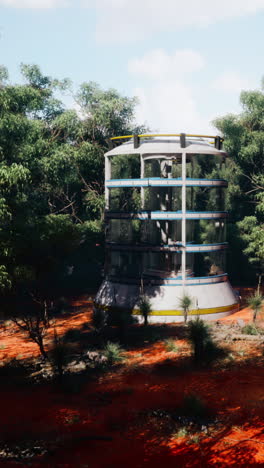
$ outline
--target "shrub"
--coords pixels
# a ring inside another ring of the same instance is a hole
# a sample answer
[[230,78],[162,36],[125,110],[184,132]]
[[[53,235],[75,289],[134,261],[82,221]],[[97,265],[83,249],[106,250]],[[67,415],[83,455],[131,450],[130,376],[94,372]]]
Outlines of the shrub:
[[194,355],[195,362],[199,362],[203,360],[205,353],[205,346],[210,338],[210,334],[209,329],[207,324],[198,317],[194,320],[190,321],[188,324],[188,339],[192,346]]
[[178,347],[175,343],[175,342],[176,341],[171,338],[164,340],[164,344],[166,351],[171,352],[176,352],[178,351]]
[[188,436],[189,432],[187,428],[185,427],[181,427],[183,428],[178,429],[178,431],[173,433],[172,436],[174,438],[180,438]]
[[198,317],[188,323],[188,339],[192,346],[193,350],[194,359],[196,363],[203,363],[208,364],[213,361],[220,357],[223,357],[225,354],[224,350],[220,348],[213,342],[208,324],[207,324],[202,320]]
[[190,296],[188,294],[184,294],[182,298],[181,297],[180,302],[179,304],[181,309],[183,310],[184,314],[184,322],[186,323],[187,321],[189,310],[192,304],[192,300]]
[[256,327],[254,327],[256,326],[252,324],[248,324],[244,326],[241,331],[243,333],[241,334],[254,335],[258,335],[258,331]]
[[139,306],[140,312],[144,318],[144,326],[147,326],[148,324],[148,317],[151,312],[151,305],[149,299],[145,296],[141,296],[139,302]]
[[257,291],[255,291],[254,294],[253,294],[247,298],[247,303],[249,307],[253,310],[253,322],[255,322],[257,317],[257,315],[261,310],[264,298],[262,294],[261,294]]
[[124,360],[124,352],[123,350],[118,343],[108,342],[107,343],[103,352],[104,355],[107,359],[107,361],[109,365],[113,365]]

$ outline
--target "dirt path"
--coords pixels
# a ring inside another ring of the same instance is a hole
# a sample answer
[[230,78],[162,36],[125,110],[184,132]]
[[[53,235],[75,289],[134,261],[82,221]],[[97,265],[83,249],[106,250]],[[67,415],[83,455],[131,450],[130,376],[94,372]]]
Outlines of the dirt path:
[[[42,444],[46,447],[44,455],[33,459],[25,458],[21,461],[10,458],[2,459],[0,446],[0,468],[8,467],[93,468],[153,468],[163,466],[167,468],[242,467],[264,467],[264,368],[260,350],[254,342],[243,343],[243,355],[238,343],[231,344],[235,361],[223,367],[195,370],[189,367],[190,348],[184,339],[178,339],[176,352],[167,352],[163,342],[151,343],[127,352],[127,364],[102,375],[98,380],[84,384],[78,393],[65,393],[50,384],[27,387],[2,386],[0,404],[0,429],[1,441],[6,440],[13,449],[20,444],[20,449],[30,444]],[[182,404],[183,397],[188,394],[195,394],[204,401],[216,419],[211,429],[208,425],[197,433],[179,431],[172,416]],[[37,346],[27,341],[23,335],[12,327],[1,331],[1,359],[17,358],[22,359],[38,354]],[[60,335],[73,328],[79,329],[88,324],[91,317],[91,303],[84,300],[74,302],[76,314],[59,318],[57,328]],[[250,320],[250,311],[245,309],[222,321],[227,324],[240,318],[245,321]],[[248,361],[248,357],[255,357],[253,361]]]

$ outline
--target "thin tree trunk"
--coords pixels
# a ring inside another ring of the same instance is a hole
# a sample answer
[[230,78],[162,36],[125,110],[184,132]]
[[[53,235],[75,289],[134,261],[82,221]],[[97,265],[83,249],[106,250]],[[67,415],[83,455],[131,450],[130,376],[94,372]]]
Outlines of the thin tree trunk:
[[49,360],[48,359],[48,356],[44,348],[43,340],[42,339],[37,342],[37,343],[39,347],[41,354],[44,358],[45,359]]

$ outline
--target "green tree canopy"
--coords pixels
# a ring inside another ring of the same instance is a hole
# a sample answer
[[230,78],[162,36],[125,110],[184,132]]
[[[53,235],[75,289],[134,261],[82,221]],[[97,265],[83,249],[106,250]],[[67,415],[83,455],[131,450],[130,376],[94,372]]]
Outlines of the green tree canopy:
[[80,107],[80,113],[67,109],[58,98],[59,93],[65,91],[70,92],[71,83],[67,80],[57,80],[42,74],[38,66],[21,64],[21,68],[24,84],[9,84],[8,73],[4,66],[0,68],[0,274],[0,288],[3,294],[17,294],[22,291],[41,299],[51,297],[67,280],[70,271],[80,283],[80,274],[87,285],[97,277],[102,263],[103,248],[96,249],[96,244],[103,244],[104,170],[104,160],[103,155],[107,147],[106,138],[116,133],[121,134],[133,132],[133,119],[136,100],[132,98],[123,97],[115,90],[104,91],[95,83],[83,83],[76,97]]
[[[234,250],[238,252],[241,247],[248,258],[250,264],[255,266],[258,273],[263,272],[264,264],[264,95],[263,90],[251,91],[242,91],[240,98],[242,109],[241,115],[231,115],[218,119],[214,122],[217,128],[221,131],[225,138],[225,147],[231,158],[235,164],[235,170],[229,173],[228,178],[231,183],[231,188],[237,186],[238,190],[235,191],[235,197],[231,196],[231,212],[232,220],[237,223],[233,226],[231,243]],[[241,267],[241,263],[238,261],[237,269]]]

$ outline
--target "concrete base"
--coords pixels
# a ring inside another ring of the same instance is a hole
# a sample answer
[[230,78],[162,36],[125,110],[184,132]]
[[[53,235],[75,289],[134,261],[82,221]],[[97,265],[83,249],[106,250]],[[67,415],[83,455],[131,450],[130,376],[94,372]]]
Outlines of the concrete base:
[[[192,304],[188,315],[189,319],[198,316],[205,320],[215,320],[233,313],[239,309],[238,299],[231,286],[228,280],[222,282],[203,285],[204,284],[195,284],[183,286],[179,285],[175,285],[147,286],[144,291],[144,296],[149,300],[151,307],[151,313],[149,316],[149,323],[159,323],[180,322],[184,319],[180,304],[181,299],[184,295],[188,295],[192,300]],[[133,315],[141,322],[143,318],[140,313],[138,304],[141,293],[139,285],[118,283],[105,280],[102,284],[95,298],[95,308],[107,310],[131,310]]]

